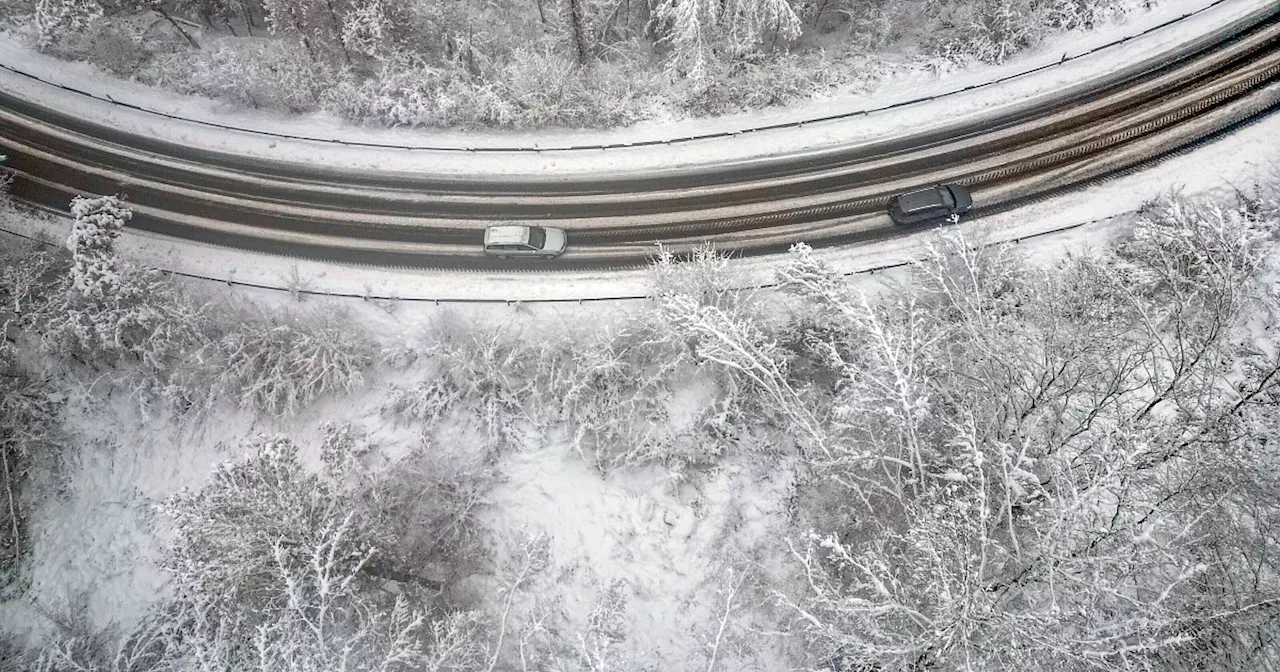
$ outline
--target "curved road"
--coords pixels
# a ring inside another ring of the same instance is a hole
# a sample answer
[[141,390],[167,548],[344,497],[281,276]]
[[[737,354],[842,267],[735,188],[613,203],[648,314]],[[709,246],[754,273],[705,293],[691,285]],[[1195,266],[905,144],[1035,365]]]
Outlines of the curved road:
[[[173,236],[288,255],[382,264],[442,267],[603,267],[642,264],[658,240],[680,249],[712,238],[719,249],[748,253],[774,252],[799,239],[817,245],[881,238],[899,233],[882,213],[891,195],[933,182],[969,184],[981,209],[1001,208],[1146,162],[1280,106],[1280,6],[1272,6],[1183,45],[1158,60],[1137,62],[1087,85],[1065,89],[1048,98],[974,122],[952,124],[886,140],[650,174],[613,173],[572,179],[537,177],[462,180],[422,174],[338,170],[240,156],[163,141],[63,113],[0,90],[0,147],[18,178],[13,192],[22,199],[61,210],[75,193],[126,193],[136,213],[131,226]],[[480,230],[492,222],[514,220],[552,223],[570,230],[571,250],[555,262],[494,262],[479,253]]]

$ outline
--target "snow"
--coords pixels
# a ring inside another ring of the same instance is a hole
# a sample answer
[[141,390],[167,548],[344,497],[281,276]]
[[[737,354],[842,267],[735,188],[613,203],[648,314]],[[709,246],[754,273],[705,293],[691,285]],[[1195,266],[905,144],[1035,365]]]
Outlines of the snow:
[[[473,132],[352,127],[323,116],[283,117],[245,111],[113,79],[88,64],[69,64],[32,52],[12,37],[0,43],[0,62],[51,82],[167,114],[260,131],[354,142],[413,145],[417,147],[544,148],[543,152],[467,152],[376,148],[281,138],[239,131],[214,132],[209,126],[157,116],[66,91],[7,71],[0,71],[0,87],[27,98],[117,127],[184,144],[242,155],[354,169],[378,169],[487,180],[517,175],[556,179],[598,174],[602,171],[638,173],[689,165],[746,161],[776,154],[810,151],[948,123],[960,123],[1002,108],[1031,104],[1041,97],[1160,55],[1193,38],[1271,5],[1273,0],[1172,0],[1094,32],[1061,34],[999,66],[979,66],[946,75],[945,85],[935,72],[921,70],[887,82],[869,92],[814,101],[786,109],[774,109],[710,119],[652,122],[609,131]],[[803,127],[751,132],[749,143],[736,136],[676,144],[603,150],[546,151],[558,147],[666,140],[708,133],[741,131],[767,124],[800,121],[861,109],[871,109],[949,91],[959,91],[942,99],[835,121],[810,123]],[[1199,13],[1145,35],[1075,59],[1070,56],[1141,33],[1148,28],[1202,9]],[[1066,55],[1064,63],[993,86],[962,91],[966,87],[1060,61]]]
[[570,632],[585,632],[594,601],[604,588],[621,582],[627,605],[627,633],[621,646],[630,660],[665,663],[658,669],[690,669],[702,656],[698,636],[715,621],[717,602],[713,595],[722,577],[751,554],[752,546],[786,518],[782,495],[790,479],[775,473],[766,475],[742,458],[729,459],[708,481],[672,484],[661,473],[642,471],[606,477],[592,470],[564,446],[555,444],[514,454],[503,467],[507,482],[492,494],[496,536],[509,539],[545,531],[551,538],[551,565],[533,591],[541,604],[562,604]]
[[[522,535],[542,532],[549,536],[551,561],[528,590],[546,604],[559,604],[566,629],[583,631],[594,601],[609,586],[620,581],[627,599],[627,630],[621,647],[634,659],[658,664],[660,669],[687,669],[701,654],[700,641],[722,601],[715,592],[731,557],[751,558],[752,543],[769,537],[784,516],[786,477],[761,472],[749,459],[734,456],[699,481],[674,482],[656,469],[601,475],[555,437],[535,437],[499,458],[502,481],[490,495],[485,515],[495,538],[512,543]],[[0,630],[42,639],[58,628],[41,610],[61,619],[64,611],[98,628],[135,621],[165,591],[163,575],[155,564],[164,529],[157,526],[149,504],[186,487],[199,487],[217,462],[236,458],[234,446],[258,431],[282,431],[311,448],[322,421],[340,418],[356,421],[392,457],[419,440],[411,428],[389,426],[379,415],[390,382],[385,376],[358,395],[324,401],[293,420],[275,425],[242,413],[224,412],[206,425],[181,427],[141,417],[130,400],[82,391],[69,406],[66,468],[41,483],[50,490],[33,511],[31,601],[0,602]],[[637,303],[534,304],[539,301],[641,296],[647,291],[647,272],[459,273],[382,269],[286,259],[167,239],[127,230],[121,248],[127,256],[162,268],[211,278],[283,288],[294,271],[316,291],[395,296],[417,302],[308,298],[305,307],[345,306],[386,344],[411,340],[428,324],[461,307],[437,306],[433,300],[500,302],[466,307],[468,317],[525,325],[529,330],[594,324]],[[1068,249],[1099,242],[1122,231],[1142,202],[1181,183],[1186,193],[1223,194],[1267,170],[1276,159],[1274,139],[1280,132],[1280,115],[1274,115],[1215,142],[1144,171],[966,225],[993,241],[1022,239],[1034,257],[1053,259]],[[848,274],[903,262],[932,234],[819,253]],[[279,307],[295,304],[288,292],[193,281],[206,292]],[[59,243],[66,238],[69,220],[38,220],[6,213],[2,227]],[[770,282],[779,259],[762,256],[740,264],[755,281]],[[1197,3],[1174,2],[1125,26],[1132,30],[1177,6],[1185,9]],[[1219,6],[1237,12],[1263,4],[1249,0]],[[0,61],[13,62],[16,46],[0,43]],[[84,66],[65,67],[67,77],[92,77]],[[156,132],[208,133],[161,124]],[[946,114],[951,102],[932,105],[936,114]],[[1081,50],[1097,36],[1077,37]],[[201,103],[170,100],[164,104],[197,106]],[[698,389],[680,392],[696,398]]]
[[63,624],[83,624],[95,629],[136,622],[164,592],[166,579],[157,564],[160,547],[152,504],[184,487],[199,487],[218,462],[232,457],[226,448],[251,429],[252,420],[229,412],[216,423],[182,426],[148,422],[137,413],[137,404],[120,393],[104,399],[100,390],[82,387],[68,401],[62,430],[66,435],[56,466],[38,471],[35,482],[37,506],[30,510],[31,581],[26,600],[0,601],[0,630],[16,636],[42,639],[60,631]]

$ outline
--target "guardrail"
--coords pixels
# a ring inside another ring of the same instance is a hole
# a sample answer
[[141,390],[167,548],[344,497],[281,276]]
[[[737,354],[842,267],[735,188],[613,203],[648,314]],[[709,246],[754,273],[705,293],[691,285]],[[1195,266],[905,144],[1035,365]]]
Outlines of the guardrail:
[[[258,283],[239,281],[228,278],[215,278],[198,274],[158,268],[167,275],[215,283],[232,287],[241,287],[286,293],[296,295],[377,301],[443,304],[465,304],[517,306],[527,304],[579,304],[619,301],[653,300],[653,295],[627,295],[600,297],[525,299],[434,297],[405,297],[367,293],[335,292],[283,287]],[[1114,219],[1138,212],[1131,210],[1120,213],[1043,231],[1006,241],[993,242],[988,245],[1014,244]],[[865,275],[910,266],[913,262],[907,261],[840,273],[842,277]],[[57,243],[0,227],[0,232],[48,247],[61,248]],[[738,288],[746,291],[774,289],[779,287],[779,283],[766,283]]]

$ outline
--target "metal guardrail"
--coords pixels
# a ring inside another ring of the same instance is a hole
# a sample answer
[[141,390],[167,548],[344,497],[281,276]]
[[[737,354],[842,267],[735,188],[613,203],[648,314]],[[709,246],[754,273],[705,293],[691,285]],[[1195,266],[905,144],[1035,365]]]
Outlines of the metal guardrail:
[[[628,295],[601,297],[528,299],[488,299],[413,297],[300,289],[218,278],[179,271],[160,269],[166,275],[216,283],[232,287],[242,287],[287,293],[297,295],[380,301],[444,304],[479,304],[519,306],[525,304],[583,304],[600,302],[650,300],[654,299],[653,295]],[[1028,235],[1007,241],[994,242],[990,245],[1014,244],[1114,219],[1137,212],[1131,210],[1106,217],[1098,218]],[[912,262],[908,261],[841,273],[842,278],[860,275],[872,275],[878,272],[909,266]],[[60,244],[0,227],[0,232],[50,247],[61,248]],[[734,289],[749,290],[778,289],[779,283],[766,283]]]
[[1072,56],[1064,56],[1062,60],[940,94],[911,99],[883,106],[833,114],[792,122],[783,122],[736,130],[660,139],[590,145],[538,146],[502,146],[486,147],[435,145],[402,145],[295,135],[242,127],[180,116],[117,100],[107,95],[102,96],[51,81],[8,65],[0,64],[0,69],[76,94],[113,105],[173,120],[225,130],[283,139],[326,143],[345,146],[388,149],[470,153],[530,153],[590,151],[679,144],[767,131],[802,127],[806,125],[840,120],[908,106],[985,88],[1049,69],[1127,42],[1200,14],[1228,1],[1215,0],[1209,5],[1158,24],[1140,32]]

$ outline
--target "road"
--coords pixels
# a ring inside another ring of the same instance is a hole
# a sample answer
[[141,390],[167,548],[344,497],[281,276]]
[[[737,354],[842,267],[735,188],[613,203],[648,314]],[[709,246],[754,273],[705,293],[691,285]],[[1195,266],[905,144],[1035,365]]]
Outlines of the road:
[[[167,235],[291,256],[389,265],[446,268],[575,268],[632,266],[645,262],[659,241],[680,251],[710,239],[722,250],[745,254],[774,253],[801,239],[814,245],[848,244],[901,234],[882,213],[892,195],[928,184],[957,183],[971,187],[980,214],[1010,207],[1153,160],[1280,107],[1280,7],[1271,7],[1185,44],[1155,60],[1137,62],[1084,86],[1067,88],[1032,104],[884,140],[650,174],[607,173],[568,180],[530,176],[519,179],[463,180],[430,175],[332,169],[248,157],[169,142],[61,112],[0,90],[0,146],[16,176],[15,196],[60,211],[75,193],[125,193],[135,213],[131,226]],[[555,262],[486,259],[478,250],[482,229],[493,222],[544,222],[568,229],[572,249]]]

